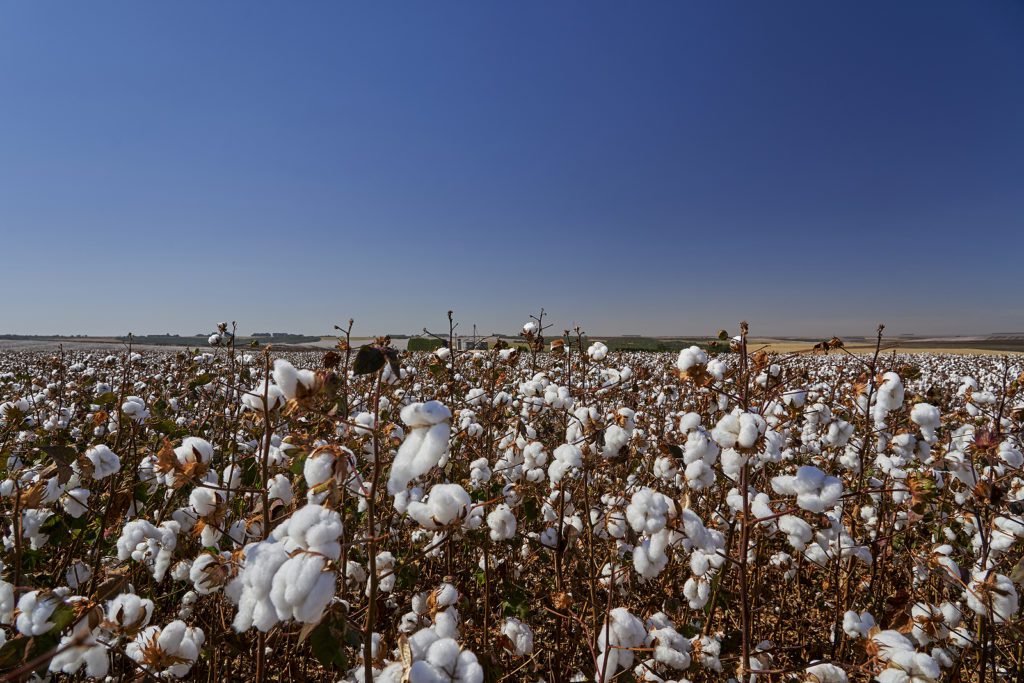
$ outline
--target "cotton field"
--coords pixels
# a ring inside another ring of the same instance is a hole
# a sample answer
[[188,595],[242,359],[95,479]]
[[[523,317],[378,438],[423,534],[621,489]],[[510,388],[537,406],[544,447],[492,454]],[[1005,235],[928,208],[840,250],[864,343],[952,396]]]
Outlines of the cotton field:
[[343,335],[335,350],[297,353],[238,347],[223,324],[204,350],[0,351],[0,501],[4,531],[0,589],[0,675],[7,680],[237,680],[462,683],[509,681],[798,681],[812,683],[1022,680],[1024,659],[1019,603],[1024,512],[1022,435],[1024,364],[1019,357],[848,353],[835,339],[806,354],[769,355],[747,341],[745,324],[727,334],[732,350],[716,354],[696,345],[677,354],[614,352],[574,331],[554,338],[537,318],[524,325],[522,348],[406,353],[382,338],[360,347]]

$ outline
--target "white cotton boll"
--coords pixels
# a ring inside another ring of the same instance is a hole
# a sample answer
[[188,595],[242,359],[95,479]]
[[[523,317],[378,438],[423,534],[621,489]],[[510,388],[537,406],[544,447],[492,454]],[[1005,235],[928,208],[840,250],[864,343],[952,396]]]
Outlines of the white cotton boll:
[[535,335],[538,331],[539,328],[536,322],[530,321],[523,325],[523,333],[526,335]]
[[105,677],[109,670],[108,652],[106,647],[98,643],[93,633],[66,635],[62,637],[55,654],[50,661],[48,667],[49,671],[67,674],[74,674],[84,665],[86,669],[86,676],[94,678]]
[[593,342],[588,348],[587,353],[590,358],[595,361],[602,361],[608,356],[608,347],[604,344],[600,342]]
[[918,403],[911,409],[910,419],[921,428],[922,435],[925,440],[930,443],[934,443],[936,439],[936,430],[940,425],[940,414],[939,410],[936,406],[926,403]]
[[307,485],[310,489],[316,487],[326,482],[333,477],[335,458],[334,454],[327,450],[323,450],[307,457],[303,465],[303,475]]
[[820,513],[835,506],[842,494],[843,489],[841,479],[827,475],[818,468],[811,466],[801,466],[793,476],[783,475],[777,476],[772,479],[772,487],[778,493],[785,495],[797,495],[797,506],[811,512]]
[[201,554],[195,559],[190,568],[189,578],[198,594],[205,595],[217,592],[223,586],[214,571],[220,564],[220,557],[207,552]]
[[153,613],[154,603],[148,599],[144,599],[133,593],[123,593],[108,601],[106,611],[106,618],[118,631],[133,632],[148,625]]
[[74,518],[80,518],[88,509],[88,500],[90,496],[89,489],[78,487],[66,491],[61,501],[63,507],[66,513]]
[[808,667],[805,671],[808,676],[806,683],[848,683],[848,677],[845,671],[837,665],[829,663],[818,663]]
[[271,374],[276,384],[287,399],[294,399],[298,396],[300,388],[304,391],[308,391],[314,388],[316,381],[315,373],[309,370],[297,370],[289,361],[282,359],[276,359]]
[[93,465],[93,478],[99,480],[118,472],[120,469],[120,458],[115,454],[105,445],[101,444],[88,449],[85,456]]
[[807,391],[803,389],[793,389],[787,391],[782,394],[782,400],[789,407],[798,409],[803,407],[806,401],[807,395]]
[[14,619],[15,597],[13,584],[4,580],[0,579],[0,624],[10,624]]
[[482,683],[484,674],[482,668],[473,653],[467,650],[461,650],[457,642],[451,638],[442,638],[431,643],[424,658],[413,662],[408,679],[410,683]]
[[603,454],[605,458],[611,458],[617,456],[623,447],[630,441],[631,432],[616,424],[612,424],[607,427],[604,432],[604,445]]
[[43,635],[52,629],[56,624],[49,620],[54,612],[61,604],[61,600],[54,594],[34,590],[24,594],[18,601],[17,608],[19,613],[15,622],[16,629],[23,635],[32,637]]
[[709,582],[700,577],[690,577],[684,584],[683,589],[684,597],[686,597],[691,609],[702,609],[710,598],[711,588]]
[[148,648],[157,647],[164,654],[159,659],[172,662],[169,666],[158,673],[168,677],[179,678],[186,676],[199,656],[199,651],[205,641],[205,635],[199,627],[188,627],[183,621],[175,620],[163,627],[150,626],[139,633],[134,640],[125,647],[126,654],[137,662],[145,662]]
[[634,663],[635,655],[632,649],[643,647],[647,637],[647,633],[643,623],[626,609],[620,607],[612,610],[606,623],[600,630],[598,635],[599,661],[600,668],[597,679],[605,683],[612,679],[617,671],[629,668]]
[[709,465],[702,460],[697,460],[687,465],[685,471],[685,477],[690,488],[697,491],[713,486],[715,482],[715,472]]
[[523,656],[532,654],[534,647],[534,636],[533,632],[528,625],[513,617],[506,619],[502,626],[501,631],[508,639],[512,647],[512,651],[518,656]]
[[199,462],[205,464],[209,463],[213,455],[213,447],[207,440],[197,437],[187,437],[183,439],[181,446],[174,449],[174,453],[181,465]]
[[633,555],[634,568],[640,576],[646,579],[652,579],[658,576],[666,567],[669,559],[666,553],[673,533],[668,529],[663,529],[644,540],[634,548]]
[[860,613],[850,610],[844,614],[842,626],[844,633],[852,638],[867,638],[871,629],[875,626],[875,621],[872,615],[867,612]]
[[901,407],[904,399],[904,389],[901,379],[897,373],[889,371],[883,375],[883,379],[875,395],[875,405],[872,412],[873,417],[877,426],[884,425],[887,414]]
[[280,620],[294,619],[303,623],[317,623],[321,618],[325,609],[334,597],[336,577],[336,572],[326,570],[326,558],[320,555],[307,553],[299,553],[286,561],[274,575],[270,594],[270,598]]
[[634,531],[645,534],[652,534],[664,528],[666,523],[672,501],[662,494],[644,486],[633,494],[630,503],[626,509],[626,517]]
[[266,402],[266,407],[267,411],[273,411],[284,406],[287,400],[281,389],[278,385],[265,381],[261,381],[258,385],[251,389],[241,394],[241,402],[246,408],[255,412],[264,412],[264,399]]
[[660,456],[655,460],[652,472],[655,476],[664,481],[669,482],[674,480],[678,473],[678,468],[674,458],[667,456]]
[[470,462],[470,477],[474,487],[478,487],[491,480],[492,473],[487,458],[480,458]]
[[1006,576],[987,570],[975,570],[972,575],[972,579],[965,592],[965,596],[968,607],[979,614],[988,616],[996,623],[1004,623],[1013,619],[1018,611],[1018,595],[1013,581]]
[[214,489],[203,487],[197,487],[191,491],[189,498],[189,502],[193,510],[200,516],[206,516],[213,512],[216,508],[219,501],[217,493]]
[[401,410],[401,420],[411,428],[400,447],[392,465],[388,482],[388,492],[394,495],[405,489],[412,480],[427,473],[438,464],[448,447],[451,412],[444,405],[437,401],[430,401],[426,403],[412,403]]
[[341,517],[337,511],[314,504],[306,504],[276,528],[272,534],[272,538],[283,542],[286,551],[290,553],[296,550],[310,551],[335,560],[339,558],[341,549],[339,539],[343,532]]
[[784,515],[777,520],[778,527],[787,537],[788,541],[795,551],[801,552],[805,549],[813,536],[813,532],[809,524],[798,517],[791,515]]
[[487,524],[490,530],[490,538],[494,541],[508,540],[514,537],[517,529],[517,521],[515,516],[510,507],[503,503],[496,506],[494,510],[489,513],[486,518]]
[[680,671],[688,669],[691,663],[691,655],[692,647],[691,642],[676,631],[673,624],[665,615],[659,613],[648,619],[647,625],[651,630],[646,640],[647,645],[654,645],[653,657],[654,661]]
[[679,371],[686,372],[695,366],[708,364],[708,356],[706,352],[699,347],[695,345],[680,351],[677,360],[676,365]]
[[293,488],[290,480],[284,474],[277,474],[267,482],[268,496],[269,500],[280,500],[286,507],[293,501]]
[[1009,440],[1005,440],[999,444],[998,457],[1008,466],[1015,469],[1021,468],[1024,463],[1024,455],[1019,449],[1015,448]]
[[712,436],[721,447],[728,448],[751,449],[767,429],[767,424],[762,416],[751,413],[746,412],[737,414],[729,414],[720,419],[712,431]]
[[436,484],[431,489],[427,497],[426,503],[418,502],[412,502],[408,505],[407,514],[427,529],[440,529],[456,522],[469,521],[473,504],[469,495],[459,484]]
[[290,558],[282,543],[266,541],[248,545],[244,549],[244,565],[242,570],[229,587],[227,593],[229,597],[237,596],[238,611],[233,622],[235,630],[241,632],[254,626],[265,633],[278,622],[277,614],[269,598],[274,577],[279,568]]

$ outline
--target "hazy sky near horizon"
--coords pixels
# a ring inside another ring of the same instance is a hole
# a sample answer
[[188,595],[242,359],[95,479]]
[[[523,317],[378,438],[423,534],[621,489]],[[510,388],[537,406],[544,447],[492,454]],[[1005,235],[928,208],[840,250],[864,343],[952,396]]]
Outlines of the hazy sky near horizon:
[[324,333],[352,316],[361,335],[442,327],[451,308],[466,331],[512,331],[543,305],[558,329],[578,323],[591,333],[709,334],[747,318],[754,334],[870,334],[880,321],[893,333],[977,333],[1024,330],[1024,4],[1014,1],[716,2],[392,3],[100,2],[0,2],[0,252],[3,256],[0,332],[108,334],[211,331],[219,320],[237,320],[242,333],[267,330]]

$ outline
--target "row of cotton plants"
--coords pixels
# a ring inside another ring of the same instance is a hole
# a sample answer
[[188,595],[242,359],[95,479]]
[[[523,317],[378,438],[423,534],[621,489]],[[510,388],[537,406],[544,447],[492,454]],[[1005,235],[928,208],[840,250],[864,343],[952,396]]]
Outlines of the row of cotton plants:
[[406,354],[382,337],[358,347],[345,335],[331,351],[296,353],[238,347],[223,324],[204,350],[0,352],[0,500],[4,548],[0,568],[0,672],[14,680],[127,679],[284,680],[481,683],[485,681],[709,681],[902,682],[1010,680],[1024,669],[1018,590],[1024,575],[1024,489],[1022,441],[1024,363],[1015,357],[893,354],[854,355],[833,344],[823,353],[769,354],[748,343],[744,324],[722,354],[697,344],[676,354],[614,352],[578,331],[550,338],[542,316],[524,324],[522,346]]

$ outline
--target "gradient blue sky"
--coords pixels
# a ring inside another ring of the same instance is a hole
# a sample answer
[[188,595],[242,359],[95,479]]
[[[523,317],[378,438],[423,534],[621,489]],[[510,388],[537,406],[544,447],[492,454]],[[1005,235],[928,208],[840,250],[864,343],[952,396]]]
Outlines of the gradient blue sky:
[[0,332],[105,334],[208,331],[219,320],[237,320],[243,332],[271,329],[322,334],[351,316],[365,335],[441,326],[450,307],[467,329],[512,331],[542,305],[559,329],[577,322],[592,333],[710,334],[748,318],[754,334],[869,334],[880,320],[894,333],[979,333],[1024,329],[1024,4],[1014,1],[792,2],[278,2],[23,2],[0,2],[0,230],[4,292],[0,299]]

